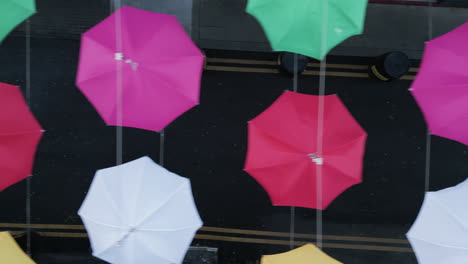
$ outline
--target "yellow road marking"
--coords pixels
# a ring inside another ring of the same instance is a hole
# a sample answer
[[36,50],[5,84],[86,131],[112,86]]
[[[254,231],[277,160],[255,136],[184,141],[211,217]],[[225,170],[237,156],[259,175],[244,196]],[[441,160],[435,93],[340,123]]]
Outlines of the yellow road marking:
[[[369,66],[365,65],[361,65],[343,64],[331,64],[327,63],[326,66],[328,68],[346,69],[361,70],[367,70]],[[308,67],[320,67],[320,63],[308,63]]]
[[[198,234],[195,237],[195,239],[210,240],[246,243],[264,244],[285,245],[290,245],[290,241],[284,240],[261,239],[257,238],[251,238],[233,237],[212,235]],[[363,250],[381,251],[394,252],[412,252],[412,249],[408,247],[378,246],[366,245],[346,244],[334,243],[323,243],[323,247],[328,248],[350,249]],[[312,242],[304,241],[294,241],[294,245],[303,245]]]
[[399,79],[404,80],[415,80],[415,77],[417,76],[406,75],[404,76],[403,76]]
[[[283,237],[289,237],[291,234],[284,232],[262,231],[258,230],[236,229],[231,228],[209,227],[205,226],[200,229],[200,231],[220,233],[233,234],[251,235],[260,236]],[[379,238],[371,237],[340,236],[330,235],[325,235],[322,237],[326,240],[346,241],[355,242],[368,242],[379,243],[402,244],[408,244],[408,240],[403,239]],[[31,224],[29,227],[33,229],[50,229],[73,230],[86,230],[83,225],[69,225],[47,224]],[[0,228],[28,228],[28,224],[10,223],[0,223]],[[316,235],[312,234],[308,234],[296,233],[293,235],[297,238],[314,239]],[[41,232],[44,233],[58,233],[56,232]],[[19,232],[18,230],[13,232]]]
[[[36,229],[56,229],[77,230],[85,230],[85,227],[82,225],[69,225],[49,224],[31,224],[30,223],[29,228]],[[28,228],[28,224],[14,223],[0,223],[0,228]]]
[[[290,233],[282,232],[260,231],[256,230],[234,229],[227,228],[211,227],[203,227],[199,230],[203,231],[208,232],[229,233],[234,234],[255,235],[260,236],[285,237],[289,237]],[[409,244],[408,240],[402,239],[379,238],[367,237],[341,236],[329,235],[323,235],[324,240],[350,241],[357,242],[374,242],[379,243],[402,244]],[[293,237],[300,238],[311,239],[315,239],[315,234],[307,234],[295,233]]]
[[[195,239],[247,243],[266,244],[289,245],[290,241],[286,240],[257,238],[238,237],[204,234],[197,234]],[[332,248],[364,250],[395,252],[412,252],[410,247],[387,246],[373,245],[345,244],[341,243],[323,243],[323,247]],[[289,237],[289,233],[283,232],[278,232],[238,229],[212,227],[202,227],[199,231],[232,234],[279,237],[285,238]],[[340,236],[325,235],[322,237],[326,240],[357,242],[389,243],[392,244],[408,244],[407,240],[401,239],[378,238],[366,237]],[[40,236],[50,237],[73,238],[84,238],[88,237],[87,233],[39,231]],[[76,230],[85,230],[84,226],[80,225],[65,225],[43,224],[32,224],[28,227],[35,229],[53,229]],[[6,223],[0,223],[0,228],[27,228],[28,224]],[[315,235],[311,234],[297,234],[296,232],[295,237],[301,239],[315,239]],[[24,231],[11,231],[16,237],[25,233]],[[294,245],[302,245],[310,242],[306,241],[295,241]]]
[[207,58],[207,62],[218,63],[230,63],[237,64],[256,65],[277,65],[279,64],[275,61],[261,60],[249,60],[237,59],[233,59],[213,58]]
[[206,67],[206,70],[219,71],[238,72],[244,72],[263,73],[278,73],[280,72],[276,69],[264,68],[254,68],[242,67],[222,66],[212,66],[210,65]]
[[[341,77],[345,77],[364,78],[369,78],[369,75],[366,73],[345,72],[326,71],[325,74],[326,76]],[[313,75],[318,76],[322,74],[320,71],[307,71],[307,70],[302,73],[305,75]]]
[[65,238],[63,237],[72,238],[84,238],[88,237],[88,234],[86,233],[78,233],[60,232],[38,232],[41,236],[50,237],[60,237]]
[[[261,73],[279,73],[278,69],[266,68],[256,68],[242,67],[220,66],[207,66],[206,70],[216,71],[235,72]],[[325,76],[340,77],[364,78],[369,78],[368,73],[348,72],[326,71]],[[317,76],[321,75],[321,71],[315,71],[307,70],[302,73],[305,75],[312,75]],[[402,80],[414,80],[416,76],[406,75],[400,78]]]
[[[204,240],[208,240],[230,242],[248,243],[259,244],[284,245],[290,245],[290,241],[284,240],[254,238],[233,237],[213,235],[197,234],[194,239]],[[393,252],[412,252],[412,248],[408,247],[378,246],[368,245],[347,244],[335,243],[322,243],[323,247],[328,248],[346,249],[361,250],[378,251]],[[85,238],[89,236],[85,233],[77,233],[55,232],[39,232],[40,235],[47,237],[74,238]],[[293,244],[299,246],[313,242],[305,241],[294,241]]]
[[[214,58],[207,58],[207,62],[216,63],[230,63],[234,64],[257,65],[271,65],[275,66],[278,65],[278,61],[260,60],[256,60],[236,59]],[[368,65],[350,64],[339,64],[327,63],[326,66],[328,68],[342,69],[363,70],[368,70]],[[308,63],[307,66],[310,67],[320,67],[320,63]],[[414,73],[419,72],[419,68],[413,67],[408,70]]]

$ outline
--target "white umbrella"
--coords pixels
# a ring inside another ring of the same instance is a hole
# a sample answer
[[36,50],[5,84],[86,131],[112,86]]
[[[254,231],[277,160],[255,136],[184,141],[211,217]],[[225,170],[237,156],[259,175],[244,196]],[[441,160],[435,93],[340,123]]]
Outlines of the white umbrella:
[[468,179],[456,186],[435,192],[427,192],[420,212],[415,222],[407,234],[407,236],[414,250],[419,263],[422,264],[453,264],[468,263]]
[[156,164],[147,156],[118,166],[97,171],[88,193],[78,213],[83,221],[89,235],[94,256],[114,264],[146,264],[181,263],[196,232],[203,224],[196,208],[192,193],[189,179],[181,177]]

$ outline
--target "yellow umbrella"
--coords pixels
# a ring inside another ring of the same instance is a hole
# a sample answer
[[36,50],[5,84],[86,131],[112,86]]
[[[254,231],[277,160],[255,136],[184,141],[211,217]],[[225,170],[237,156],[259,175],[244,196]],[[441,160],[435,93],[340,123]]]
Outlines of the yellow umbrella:
[[23,264],[34,264],[36,263],[32,260],[23,252],[9,232],[0,232],[0,263]]
[[306,245],[284,253],[272,255],[266,255],[262,257],[261,264],[309,264],[313,263],[320,264],[344,264],[332,258],[326,254],[314,245],[310,244],[306,244]]

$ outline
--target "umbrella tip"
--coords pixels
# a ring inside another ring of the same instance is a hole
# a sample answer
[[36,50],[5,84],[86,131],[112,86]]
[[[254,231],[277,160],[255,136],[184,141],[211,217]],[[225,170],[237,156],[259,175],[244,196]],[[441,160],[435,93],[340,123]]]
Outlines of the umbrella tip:
[[40,130],[42,133],[46,132],[46,130],[42,130],[44,129]]
[[412,91],[413,91],[413,88],[410,88],[407,90]]

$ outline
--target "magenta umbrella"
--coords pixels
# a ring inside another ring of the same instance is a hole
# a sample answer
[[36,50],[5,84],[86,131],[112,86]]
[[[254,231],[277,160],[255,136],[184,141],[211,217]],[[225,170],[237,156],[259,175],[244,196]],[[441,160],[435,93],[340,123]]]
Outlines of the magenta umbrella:
[[411,91],[417,102],[421,108],[427,122],[431,134],[457,141],[462,143],[468,146],[468,43],[468,23],[465,24],[446,34],[432,40],[427,43],[419,73],[412,85]]
[[[132,127],[155,131],[159,131],[179,116],[199,103],[200,83],[204,59],[202,52],[195,45],[174,16],[146,11],[130,7],[124,6],[100,23],[82,35],[81,48],[77,79],[77,85],[108,125],[118,125],[117,108],[121,106],[119,119],[124,127]],[[121,96],[117,97],[120,90]]]

